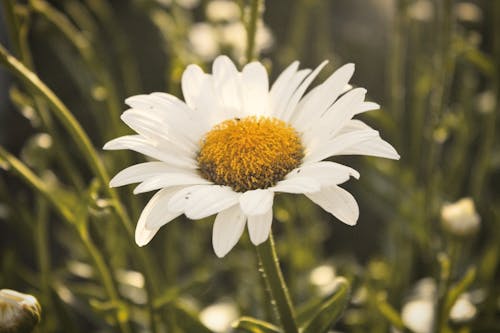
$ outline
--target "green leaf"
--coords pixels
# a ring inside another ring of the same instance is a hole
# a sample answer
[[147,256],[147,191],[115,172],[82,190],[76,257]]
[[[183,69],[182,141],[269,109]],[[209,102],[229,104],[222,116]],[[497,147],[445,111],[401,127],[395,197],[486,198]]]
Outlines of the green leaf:
[[333,292],[319,307],[319,308],[307,324],[303,328],[302,333],[326,333],[330,328],[341,316],[350,298],[350,283],[344,278],[340,277],[335,280],[336,285]]
[[245,331],[251,333],[280,333],[282,332],[279,328],[274,325],[267,322],[250,317],[241,317],[238,321],[233,324],[233,328]]

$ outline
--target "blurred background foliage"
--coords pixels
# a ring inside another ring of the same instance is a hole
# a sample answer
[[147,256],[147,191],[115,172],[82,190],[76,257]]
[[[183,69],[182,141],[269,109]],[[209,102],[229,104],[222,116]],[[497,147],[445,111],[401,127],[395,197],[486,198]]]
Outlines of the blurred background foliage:
[[[303,66],[313,67],[326,58],[330,63],[321,80],[343,63],[354,62],[357,68],[352,84],[368,88],[369,99],[382,105],[382,110],[363,115],[402,155],[400,162],[367,157],[341,158],[361,171],[361,180],[347,183],[362,207],[358,226],[346,227],[302,197],[280,195],[275,210],[274,231],[284,273],[297,308],[298,322],[316,310],[322,299],[335,292],[336,276],[345,276],[351,285],[351,297],[342,316],[332,314],[330,326],[345,332],[500,332],[500,282],[498,269],[500,240],[500,141],[495,137],[500,91],[500,1],[403,0],[266,1],[256,35],[256,49],[273,77],[296,58]],[[137,248],[130,235],[148,195],[132,196],[132,187],[109,191],[98,163],[93,162],[73,125],[25,74],[17,72],[18,79],[0,67],[0,241],[0,286],[34,294],[40,300],[44,312],[38,332],[146,332],[229,332],[228,324],[244,314],[277,323],[267,299],[253,249],[246,236],[225,259],[218,259],[211,251],[211,219],[194,223],[186,219],[166,225],[146,248]],[[110,175],[143,158],[134,153],[102,153],[103,142],[129,131],[119,119],[126,96],[164,90],[181,97],[179,81],[185,65],[195,62],[209,70],[213,57],[224,52],[241,64],[245,62],[247,1],[171,0],[36,0],[24,1],[2,0],[0,38],[5,47],[54,91],[86,131]],[[240,324],[242,331],[261,332]]]

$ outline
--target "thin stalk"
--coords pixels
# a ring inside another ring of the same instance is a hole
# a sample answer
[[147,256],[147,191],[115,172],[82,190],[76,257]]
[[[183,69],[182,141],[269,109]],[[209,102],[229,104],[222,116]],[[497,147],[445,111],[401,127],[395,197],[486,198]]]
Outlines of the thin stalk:
[[133,57],[133,53],[129,44],[126,38],[126,35],[118,23],[114,14],[114,10],[107,1],[97,0],[87,0],[86,4],[101,22],[104,28],[108,30],[111,37],[112,35],[111,41],[114,45],[117,54],[117,58],[120,59],[119,64],[124,82],[124,86],[127,94],[134,94],[139,92],[141,88],[139,71],[136,63]]
[[46,313],[51,314],[46,317],[43,325],[44,329],[49,332],[54,330],[53,312],[53,304],[51,294],[51,283],[52,279],[51,272],[51,258],[49,246],[50,241],[48,236],[49,220],[49,212],[47,200],[43,196],[42,194],[37,194],[36,198],[37,216],[36,225],[34,229],[35,233],[34,237],[36,246],[36,252],[40,274],[40,286],[42,297],[42,304]]
[[[108,266],[105,262],[102,254],[97,247],[92,241],[85,226],[77,228],[81,239],[84,245],[92,259],[101,279],[104,287],[113,305],[117,307],[115,312],[118,325],[120,328],[121,332],[130,333],[131,329],[127,319],[123,319],[120,313],[122,304],[117,289],[116,285]],[[123,317],[127,318],[127,316]]]
[[[76,219],[75,212],[69,207],[65,207],[52,193],[49,187],[23,163],[5,150],[0,145],[0,160],[6,160],[8,167],[36,191],[51,203],[59,214],[68,221],[74,223]],[[82,227],[77,228],[80,236],[96,265],[101,277],[105,289],[111,301],[115,304],[120,304],[119,296],[110,272],[103,259],[102,255],[89,238],[88,232]],[[121,320],[117,317],[122,333],[131,332],[126,321]],[[43,258],[44,265],[47,265],[47,258]],[[39,237],[46,237],[45,234]]]
[[[134,239],[132,223],[115,190],[107,185],[110,179],[102,161],[100,159],[88,136],[69,110],[57,96],[39,79],[37,75],[24,66],[20,61],[15,58],[0,44],[0,64],[2,64],[15,75],[19,77],[25,84],[45,99],[50,106],[55,115],[61,122],[70,135],[75,141],[84,158],[87,162],[103,186],[106,193],[112,200],[115,204],[116,213],[127,233],[130,239]],[[146,290],[148,294],[148,310],[152,318],[154,316],[153,301],[153,291],[157,289],[158,281],[154,279],[155,275],[150,259],[144,252],[135,247],[132,247],[135,258],[143,267],[146,278]]]
[[[402,124],[402,119],[405,107],[405,83],[406,37],[408,16],[406,12],[407,4],[407,0],[396,0],[396,9],[394,15],[393,29],[394,33],[392,37],[392,44],[389,56],[389,88],[388,86],[389,92],[390,110],[397,124]],[[396,147],[402,148],[403,140],[400,133],[397,133],[395,139]]]
[[278,257],[276,252],[272,233],[270,233],[268,240],[256,247],[258,255],[261,271],[265,280],[274,305],[285,333],[299,333],[295,319],[293,307],[286,283],[285,283],[279,263]]
[[[62,144],[63,140],[61,140],[59,135],[46,108],[46,106],[37,95],[33,93],[33,90],[28,88],[33,98],[34,105],[37,111],[41,121],[48,133],[52,136],[54,145],[54,150],[58,155],[62,169],[76,188],[81,189],[84,187],[81,177],[75,172],[76,169],[70,159],[65,157],[69,154],[65,154],[66,150]],[[8,25],[11,41],[16,52],[15,53],[26,67],[33,71],[35,71],[30,49],[27,42],[27,28],[21,26],[14,11],[15,6],[13,0],[3,0],[3,7],[5,11],[5,17]]]
[[255,40],[257,29],[257,25],[259,17],[259,11],[263,4],[263,0],[251,0],[250,11],[250,16],[248,21],[246,25],[247,29],[247,39],[246,58],[246,62],[251,62],[249,61],[255,60],[256,56],[255,47],[256,42]]
[[118,134],[122,134],[119,119],[121,108],[117,90],[112,78],[107,69],[102,66],[100,61],[94,51],[91,41],[62,14],[45,1],[41,0],[31,0],[30,3],[33,9],[55,26],[64,36],[78,51],[87,65],[93,72],[98,82],[106,89],[106,103],[109,111],[108,116],[112,131],[103,134],[106,140]]
[[473,197],[477,200],[479,200],[486,181],[488,176],[490,162],[495,143],[495,135],[496,119],[500,102],[500,20],[500,1],[492,1],[491,3],[493,15],[492,20],[492,37],[495,66],[496,75],[494,75],[494,80],[493,85],[495,90],[496,102],[496,109],[491,111],[490,114],[486,115],[483,123],[484,133],[483,141],[480,148],[475,169],[471,178],[471,185]]

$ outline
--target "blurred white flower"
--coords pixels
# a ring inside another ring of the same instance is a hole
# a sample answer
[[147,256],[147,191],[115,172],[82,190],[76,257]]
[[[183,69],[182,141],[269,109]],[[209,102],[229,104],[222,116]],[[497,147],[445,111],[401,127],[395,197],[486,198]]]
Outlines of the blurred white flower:
[[215,0],[211,1],[207,4],[206,11],[206,15],[208,19],[215,22],[224,21],[234,21],[239,20],[241,15],[240,8],[236,2],[227,0]]
[[432,328],[434,319],[434,305],[432,299],[424,298],[418,298],[411,300],[404,305],[402,311],[402,319],[405,325],[416,333],[428,333],[432,332]]
[[197,23],[192,26],[189,31],[188,36],[189,42],[191,46],[194,53],[204,60],[207,61],[214,59],[219,52],[220,51],[218,34],[216,29],[211,25],[207,23]]
[[40,305],[35,297],[31,295],[22,293],[8,289],[2,289],[0,292],[0,332],[31,332],[33,328],[37,325],[40,320],[41,313],[41,309]]
[[483,14],[481,8],[477,5],[471,2],[459,2],[454,5],[454,12],[458,20],[469,22],[478,22],[482,20]]
[[229,332],[232,323],[239,318],[239,312],[236,305],[231,302],[219,302],[211,305],[203,309],[200,314],[200,319],[203,324],[208,328],[216,333],[220,333]]
[[441,219],[443,228],[452,235],[457,236],[468,236],[474,234],[479,229],[480,223],[480,218],[475,209],[474,201],[470,198],[464,198],[456,202],[444,205],[441,209]]
[[[221,27],[222,44],[231,48],[236,59],[240,59],[244,56],[246,48],[246,31],[243,23],[238,21],[227,24]],[[257,23],[257,29],[255,39],[255,49],[257,54],[266,51],[272,47],[274,41],[270,30],[260,21]]]
[[268,239],[273,219],[273,206],[275,193],[305,194],[309,199],[348,225],[356,225],[360,213],[355,197],[339,186],[352,177],[359,178],[359,173],[350,167],[325,159],[340,155],[365,155],[399,159],[399,155],[392,146],[380,137],[379,132],[353,117],[361,113],[380,108],[377,104],[365,101],[366,90],[362,88],[345,90],[354,72],[354,64],[345,65],[332,74],[324,83],[304,94],[326,63],[323,63],[314,70],[298,70],[299,62],[294,62],[282,73],[271,87],[265,67],[259,62],[248,63],[240,72],[228,57],[220,56],[214,61],[212,74],[205,73],[196,65],[189,65],[182,76],[182,86],[185,102],[167,93],[132,96],[125,101],[131,107],[120,118],[139,135],[127,135],[108,142],[104,148],[110,150],[131,149],[158,160],[132,166],[118,173],[110,182],[110,186],[120,186],[140,182],[133,193],[159,190],[150,200],[141,214],[136,229],[136,244],[143,246],[150,242],[161,227],[183,213],[190,219],[201,219],[217,214],[213,228],[212,241],[216,256],[223,257],[235,246],[247,226],[251,242],[257,246]]
[[156,2],[163,6],[168,7],[172,6],[174,3],[184,8],[189,10],[195,8],[200,4],[200,0],[156,0]]
[[453,306],[450,313],[450,318],[453,322],[458,323],[462,323],[467,322],[473,319],[476,315],[477,311],[476,306],[472,303],[468,294],[462,294],[457,300]]
[[420,21],[429,21],[433,18],[434,14],[434,6],[431,0],[417,0],[409,5],[407,11],[410,18]]
[[311,284],[317,288],[320,294],[325,296],[330,294],[336,288],[337,284],[335,279],[336,275],[335,267],[331,265],[325,265],[321,265],[315,268],[310,272],[309,276],[309,280]]
[[[405,325],[416,333],[428,333],[432,332],[435,316],[435,310],[437,295],[437,286],[435,280],[431,278],[425,278],[418,281],[413,289],[410,299],[405,303],[400,314]],[[462,293],[452,307],[450,313],[450,319],[456,323],[462,323],[467,322],[474,318],[477,312],[476,306],[472,303],[471,298],[469,293]]]

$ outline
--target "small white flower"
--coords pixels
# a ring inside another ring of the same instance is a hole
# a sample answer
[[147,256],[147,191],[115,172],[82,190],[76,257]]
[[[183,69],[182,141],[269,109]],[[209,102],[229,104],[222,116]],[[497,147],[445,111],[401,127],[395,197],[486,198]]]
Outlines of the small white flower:
[[131,108],[123,113],[122,120],[139,134],[123,136],[108,142],[104,148],[109,150],[128,149],[141,153],[156,160],[131,166],[118,173],[111,181],[110,187],[139,183],[133,193],[158,190],[143,210],[136,228],[136,243],[141,246],[147,244],[162,226],[182,214],[192,219],[200,219],[216,214],[213,230],[213,247],[219,258],[224,256],[235,246],[247,225],[252,243],[258,246],[268,238],[273,218],[272,210],[275,192],[303,194],[347,225],[355,225],[360,211],[353,196],[339,186],[351,177],[359,178],[359,173],[350,167],[325,159],[339,155],[367,155],[396,159],[400,158],[392,146],[380,138],[379,133],[361,121],[352,118],[358,114],[380,108],[377,104],[364,101],[366,90],[362,88],[350,89],[348,83],[354,71],[354,64],[348,64],[340,68],[323,83],[305,94],[309,86],[327,62],[312,70],[308,69],[298,70],[299,62],[292,63],[270,88],[266,69],[258,62],[249,63],[240,73],[227,56],[220,56],[214,61],[212,74],[205,73],[196,65],[189,65],[182,76],[182,89],[185,101],[165,93],[155,93],[130,97],[125,101]]
[[227,0],[213,0],[208,3],[206,9],[206,15],[209,20],[217,22],[218,21],[232,21],[239,20],[241,15],[240,8],[236,2]]
[[40,321],[41,311],[40,305],[35,297],[31,295],[18,292],[14,290],[6,289],[2,289],[0,292],[0,332],[31,332],[35,325]]
[[451,234],[457,236],[468,236],[473,234],[478,230],[480,223],[480,218],[475,209],[474,201],[470,198],[464,198],[454,203],[446,204],[441,208],[441,219],[443,228]]
[[404,324],[409,328],[416,333],[431,333],[434,320],[434,304],[432,299],[424,298],[417,298],[406,303],[403,307],[401,316]]
[[214,59],[219,52],[220,48],[218,39],[218,33],[215,27],[207,23],[198,23],[193,25],[190,29],[188,33],[188,37],[189,43],[192,48],[192,51],[202,59],[207,61]]
[[231,325],[233,322],[237,320],[239,316],[239,312],[236,305],[231,302],[226,301],[224,302],[216,303],[209,306],[203,309],[200,313],[200,319],[203,324],[211,330],[218,333],[221,333],[230,331]]

